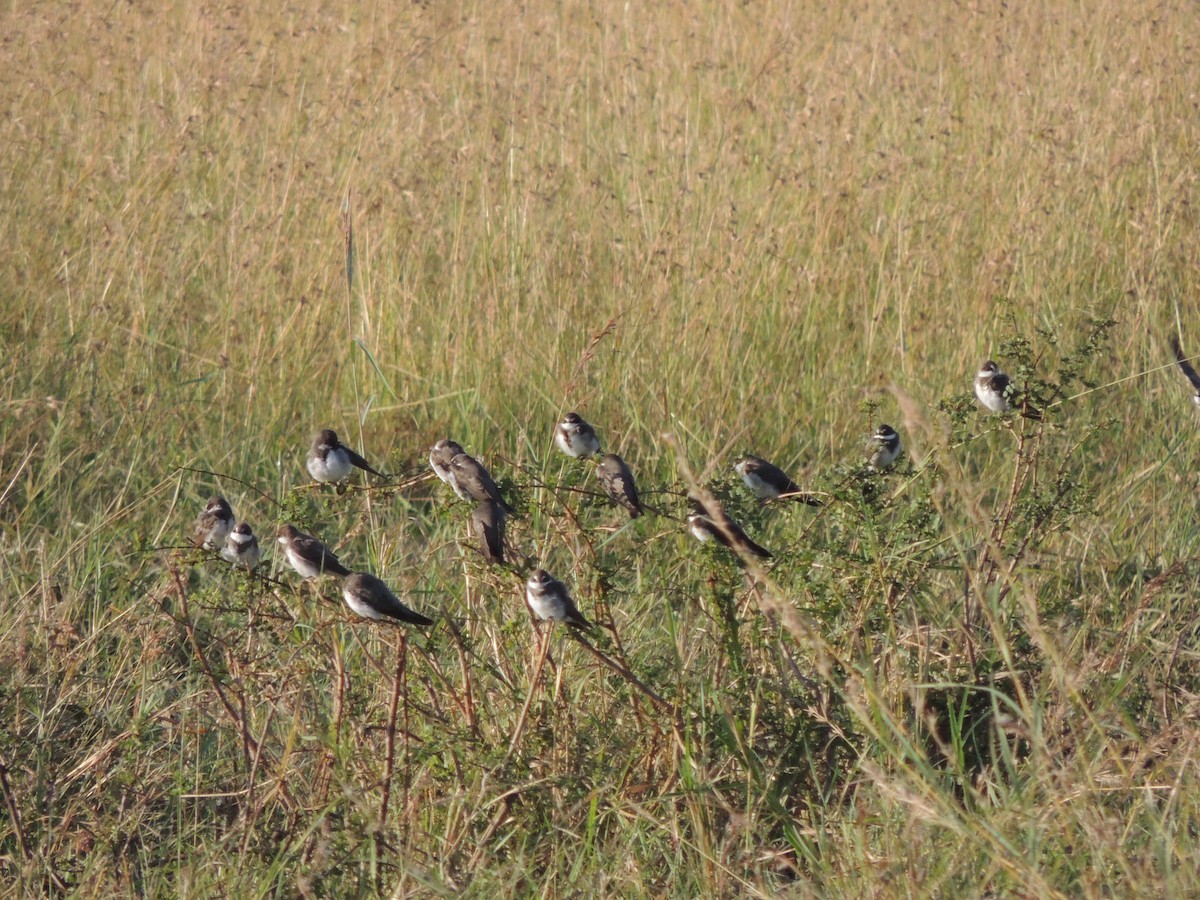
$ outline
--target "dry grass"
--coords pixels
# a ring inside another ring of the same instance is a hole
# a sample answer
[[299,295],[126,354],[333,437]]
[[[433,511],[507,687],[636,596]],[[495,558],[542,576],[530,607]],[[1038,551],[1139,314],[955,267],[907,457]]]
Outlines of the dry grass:
[[[1197,892],[1195,594],[1198,548],[1193,412],[1166,339],[1200,353],[1195,9],[1188,5],[873,4],[822,9],[770,1],[761,4],[385,6],[351,13],[303,3],[260,10],[97,4],[10,10],[2,19],[0,260],[0,561],[0,767],[0,877],[15,895],[65,887],[81,894],[449,893],[752,894],[1180,895]],[[524,509],[512,539],[572,584],[603,649],[678,708],[678,723],[560,634],[540,682],[516,575],[486,571],[466,548],[463,509],[431,485],[337,496],[301,489],[303,445],[319,426],[332,426],[389,471],[416,471],[432,441],[449,433],[487,460]],[[309,525],[442,621],[399,651],[399,634],[347,620],[328,585],[323,600],[172,552],[207,496],[219,490],[264,537],[283,514]],[[784,561],[752,583],[726,557],[697,551],[672,520],[651,518],[613,536],[619,517],[565,486],[592,487],[592,477],[551,452],[552,423],[578,407],[652,489],[682,490],[686,461]],[[1086,331],[1089,310],[1120,322],[1083,371],[1098,388],[1054,408],[1052,429],[1014,451],[1020,432],[935,409],[1014,333],[1033,337],[1037,372],[1046,376]],[[728,457],[751,448],[839,498],[821,513],[760,510],[729,487]],[[844,479],[876,417],[871,400],[930,464],[862,494]],[[1084,486],[1040,520],[1025,505],[1065,477]]]

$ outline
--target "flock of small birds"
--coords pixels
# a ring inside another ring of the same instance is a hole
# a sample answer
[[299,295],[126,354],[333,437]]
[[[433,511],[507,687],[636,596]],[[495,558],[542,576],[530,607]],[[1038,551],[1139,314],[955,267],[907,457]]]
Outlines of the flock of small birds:
[[[367,572],[351,572],[321,540],[283,523],[276,535],[289,564],[304,580],[329,575],[341,578],[341,594],[349,609],[363,618],[426,626],[434,621],[406,606],[381,579]],[[450,438],[436,442],[429,454],[429,464],[436,476],[459,497],[476,504],[469,521],[485,560],[493,564],[505,564],[505,522],[513,513],[487,468]],[[603,453],[596,430],[576,412],[571,412],[555,427],[554,444],[571,459],[595,458],[597,479],[611,501],[635,519],[646,512],[630,468],[618,454]],[[211,498],[196,523],[193,543],[250,572],[261,562],[261,549],[249,524],[237,521],[226,498],[219,496]],[[689,496],[692,509],[687,518],[688,531],[701,542],[716,542],[741,555],[770,560],[772,553],[751,539],[720,507]],[[352,449],[342,444],[333,430],[320,430],[306,456],[306,469],[316,483],[334,484],[347,480],[355,468],[379,477],[386,477]],[[588,629],[592,626],[578,609],[564,583],[537,567],[525,582],[525,601],[536,619]],[[763,458],[745,455],[733,467],[747,489],[762,502],[782,500],[821,507],[819,497],[800,488],[786,472]],[[1029,419],[1041,419],[1041,412],[1026,403],[1008,375],[989,359],[979,368],[974,383],[975,398],[993,415],[1015,410]],[[878,472],[892,466],[904,451],[898,431],[882,423],[870,437],[867,465]],[[1200,407],[1200,378],[1175,339],[1171,344],[1177,363],[1195,390],[1193,401]]]
[[[373,620],[394,620],[405,624],[430,625],[433,621],[406,606],[378,576],[364,572],[351,572],[321,540],[286,523],[278,528],[277,539],[289,564],[304,580],[329,575],[341,578],[341,596],[355,614]],[[489,470],[453,440],[443,438],[432,447],[428,460],[433,473],[462,499],[476,503],[469,520],[484,559],[492,564],[505,564],[505,522],[515,512],[502,495]],[[573,411],[555,427],[555,445],[571,459],[596,459],[596,476],[607,496],[633,520],[646,512],[630,467],[617,453],[603,453],[595,428]],[[210,499],[196,523],[193,544],[214,551],[231,564],[252,571],[261,563],[262,551],[249,523],[237,521],[229,502],[219,495]],[[315,483],[334,484],[347,480],[355,468],[380,477],[386,477],[352,449],[342,443],[334,430],[320,430],[307,454],[306,468]],[[590,629],[590,623],[579,611],[564,583],[539,567],[533,571],[525,585],[526,602],[536,619]],[[768,560],[773,555],[747,536],[743,528],[718,508],[711,508],[692,497],[693,510],[687,518],[688,529],[701,542],[717,542],[737,552]],[[758,456],[745,456],[734,467],[749,491],[760,500],[789,500],[820,507],[821,499],[799,488],[785,471]],[[900,435],[885,423],[872,436],[868,465],[879,470],[891,466],[902,453]]]

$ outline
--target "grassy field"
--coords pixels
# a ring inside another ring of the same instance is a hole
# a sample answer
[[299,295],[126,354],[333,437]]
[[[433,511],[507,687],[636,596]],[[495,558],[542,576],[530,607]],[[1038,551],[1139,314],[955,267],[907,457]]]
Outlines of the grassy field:
[[[379,4],[353,13],[305,2],[256,8],[85,2],[4,11],[0,87],[0,405],[0,885],[5,896],[586,895],[647,896],[1196,896],[1200,891],[1197,413],[1168,348],[1172,335],[1200,355],[1199,10],[1192,3],[982,4]],[[354,619],[330,579],[304,588],[275,551],[254,579],[186,545],[196,515],[219,492],[267,545],[285,520],[320,534],[352,568],[377,573],[436,625],[408,631]],[[623,677],[560,627],[538,633],[522,603],[526,569],[485,566],[466,527],[470,507],[425,475],[429,446],[449,435],[487,463],[520,513],[508,529],[514,556],[563,578],[595,628],[589,645],[638,679]],[[630,462],[656,514],[631,522],[597,496],[591,467],[552,448],[553,424],[575,408]],[[686,534],[684,492],[709,489],[777,558],[748,567]],[[330,426],[395,479],[354,481],[344,494],[308,485],[303,453],[317,429]],[[821,508],[756,504],[729,468],[743,451],[769,457],[829,501]],[[969,395],[974,371],[996,357],[1046,410],[1043,422],[982,415]],[[892,473],[864,471],[864,439],[881,420],[898,426],[910,451]]]

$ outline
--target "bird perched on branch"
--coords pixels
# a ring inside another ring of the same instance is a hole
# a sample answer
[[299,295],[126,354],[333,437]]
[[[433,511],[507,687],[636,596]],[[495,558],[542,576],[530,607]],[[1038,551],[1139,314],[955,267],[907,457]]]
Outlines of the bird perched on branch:
[[600,442],[593,427],[576,412],[569,412],[557,426],[555,432],[555,441],[564,454],[574,458],[583,458],[600,452]]
[[538,568],[532,573],[526,585],[526,603],[538,620],[560,622],[582,629],[591,629],[591,624],[581,614],[572,600],[564,584],[551,576],[543,569]]
[[489,498],[480,502],[471,515],[471,525],[480,541],[480,549],[485,559],[490,563],[504,564],[504,542],[506,514],[497,502]]
[[636,518],[643,514],[643,507],[639,498],[633,474],[623,459],[618,455],[609,453],[602,456],[597,466],[596,473],[601,485],[612,500],[626,510],[631,518]]
[[408,624],[427,626],[433,624],[432,620],[416,612],[404,605],[381,579],[369,573],[354,573],[347,576],[342,584],[342,596],[348,607],[362,617],[378,621],[389,619]]
[[338,576],[346,576],[351,574],[349,569],[342,565],[335,554],[315,537],[300,531],[290,524],[281,525],[278,531],[278,542],[282,545],[287,559],[292,568],[305,579],[327,574]]
[[882,423],[869,438],[870,452],[867,464],[873,469],[882,470],[892,465],[903,450],[900,436],[892,426]]
[[351,474],[352,468],[356,467],[376,476],[385,477],[356,452],[340,442],[335,431],[324,428],[315,438],[306,458],[306,467],[311,477],[319,483],[329,483],[342,481]]
[[460,497],[478,501],[491,500],[498,504],[505,514],[512,514],[513,510],[502,497],[496,484],[487,468],[475,458],[461,451],[450,460],[449,469],[453,480],[452,485]]
[[457,455],[465,452],[461,445],[450,439],[440,439],[432,448],[429,455],[429,461],[431,467],[440,480],[452,487],[458,495],[464,499],[469,499],[468,495],[461,494],[454,480],[450,464],[451,460]]
[[[993,360],[987,360],[977,373],[974,384],[976,398],[991,412],[995,414],[1006,412],[1013,408],[1014,400],[1019,398],[1009,376],[1001,370]],[[1040,420],[1042,416],[1041,412],[1026,403],[1020,402],[1022,415],[1033,420]]]
[[251,572],[259,563],[261,559],[261,553],[258,541],[248,523],[242,522],[237,525],[227,537],[225,544],[221,551],[222,558],[234,565],[242,567]]
[[760,500],[786,499],[818,507],[823,503],[812,494],[804,491],[781,469],[768,461],[756,456],[748,455],[734,465],[734,470],[739,474],[746,487]]
[[772,553],[748,537],[741,525],[734,521],[717,505],[711,509],[694,496],[691,501],[694,509],[687,519],[690,532],[698,540],[705,543],[716,542],[734,551],[739,555],[749,554],[765,560],[773,557]]
[[223,496],[215,496],[208,501],[205,508],[196,521],[194,530],[193,543],[205,549],[214,550],[221,548],[235,524],[235,517],[230,505]]

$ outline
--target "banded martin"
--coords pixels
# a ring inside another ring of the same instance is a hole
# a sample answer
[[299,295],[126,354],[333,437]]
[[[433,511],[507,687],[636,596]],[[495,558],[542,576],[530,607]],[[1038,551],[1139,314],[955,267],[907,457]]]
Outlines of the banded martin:
[[281,525],[278,531],[278,541],[283,547],[288,562],[296,572],[306,579],[318,576],[324,573],[339,576],[346,576],[352,573],[341,564],[334,553],[316,538],[300,531],[290,524]]
[[574,458],[583,458],[599,453],[600,443],[593,427],[576,412],[569,412],[557,426],[555,432],[555,441],[564,454]]
[[893,464],[899,456],[903,449],[899,433],[888,424],[881,424],[869,438],[870,452],[868,463],[869,467],[879,470],[885,469]]
[[608,496],[617,504],[625,508],[631,519],[642,515],[643,511],[632,472],[622,458],[616,454],[608,453],[601,457],[596,470],[598,479]]
[[689,530],[696,539],[706,543],[714,541],[734,551],[740,557],[740,553],[748,553],[762,559],[772,559],[773,554],[749,538],[740,524],[730,519],[723,509],[717,506],[710,510],[698,498],[692,497],[693,512],[687,518]]
[[432,620],[410,609],[402,603],[381,579],[368,573],[353,573],[344,579],[342,586],[342,595],[348,607],[359,616],[377,621],[389,619],[408,624],[427,626],[433,624]]
[[513,510],[502,497],[489,471],[476,459],[465,453],[457,453],[450,462],[450,469],[453,487],[461,498],[481,501],[489,499],[497,503],[506,514],[511,514]]
[[[1015,388],[1007,374],[1000,370],[995,361],[989,360],[982,365],[975,378],[974,389],[977,398],[993,415],[1010,411]],[[1041,412],[1027,404],[1023,404],[1022,413],[1027,418],[1037,420],[1041,419]]]
[[223,496],[215,496],[208,501],[205,508],[196,521],[194,531],[193,543],[208,550],[216,550],[222,548],[227,537],[235,525],[235,516],[229,504]]
[[227,537],[225,544],[221,551],[222,558],[234,565],[242,567],[251,572],[259,563],[261,559],[261,552],[257,538],[253,533],[248,523],[242,522],[237,525]]
[[537,569],[531,575],[526,586],[526,602],[538,620],[560,622],[582,629],[590,629],[591,625],[582,615],[576,607],[563,583],[549,575],[544,569]]
[[471,527],[480,540],[480,550],[487,562],[504,564],[504,542],[506,514],[497,502],[486,498],[473,511],[471,517]]
[[[453,477],[450,465],[451,460],[457,455],[465,452],[459,444],[449,439],[440,439],[432,448],[429,455],[430,466],[439,478],[458,492]],[[463,497],[464,500],[470,497]]]
[[311,478],[320,483],[338,482],[347,478],[355,467],[380,477],[385,477],[356,452],[340,442],[335,431],[324,428],[316,437],[307,455],[306,466]]
[[800,489],[795,483],[783,470],[771,463],[757,456],[747,455],[733,467],[748,489],[760,500],[786,499],[817,507],[823,503],[813,495]]

